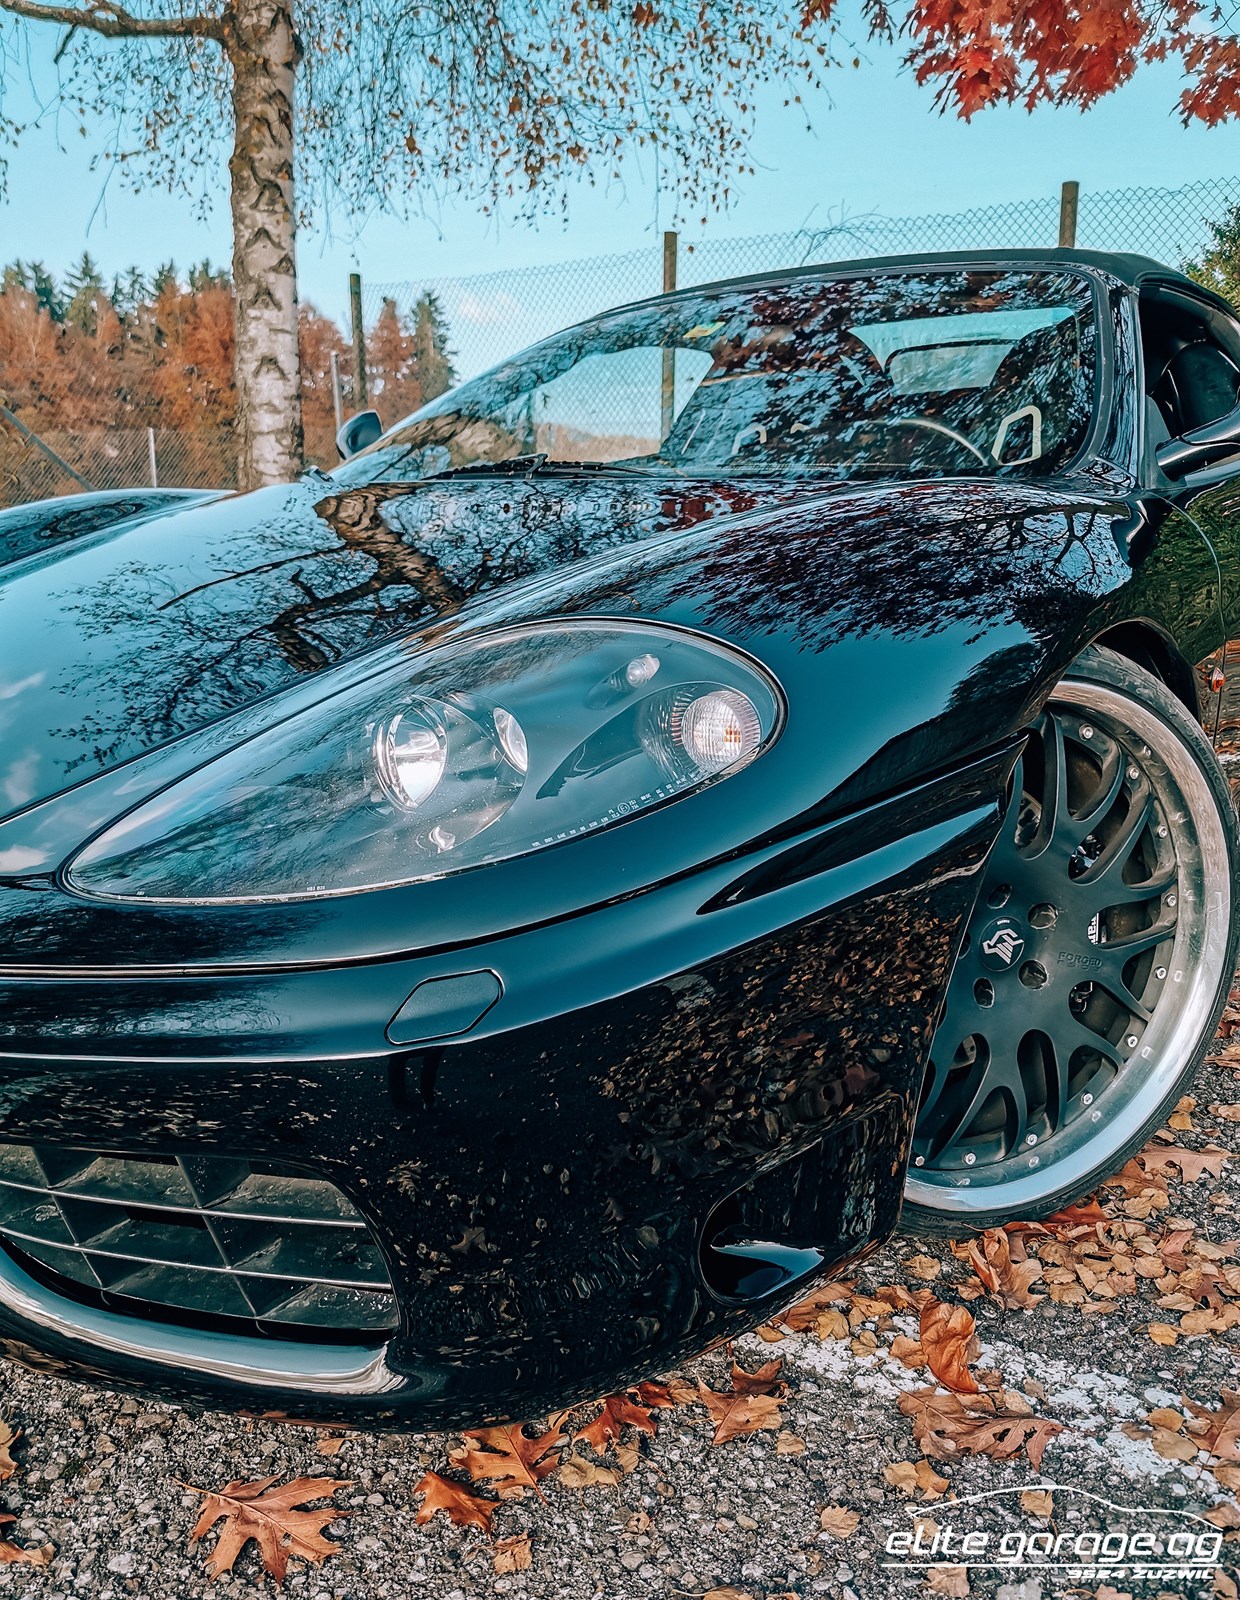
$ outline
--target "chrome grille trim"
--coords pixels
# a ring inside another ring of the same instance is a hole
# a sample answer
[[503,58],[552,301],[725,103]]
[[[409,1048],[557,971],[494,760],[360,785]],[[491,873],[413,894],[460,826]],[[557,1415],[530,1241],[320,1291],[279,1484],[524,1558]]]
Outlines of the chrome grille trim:
[[0,1143],[0,1242],[75,1298],[87,1296],[116,1312],[154,1318],[171,1313],[226,1322],[253,1336],[381,1340],[397,1326],[396,1303],[385,1263],[369,1227],[344,1194],[322,1178],[306,1176],[278,1164],[190,1154],[133,1156],[47,1145]]

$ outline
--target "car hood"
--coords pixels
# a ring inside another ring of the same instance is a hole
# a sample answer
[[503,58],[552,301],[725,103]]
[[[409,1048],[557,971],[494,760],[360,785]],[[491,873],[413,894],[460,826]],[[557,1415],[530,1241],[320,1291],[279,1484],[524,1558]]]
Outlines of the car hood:
[[552,477],[374,485],[339,492],[323,477],[124,524],[56,547],[0,570],[0,819],[240,708],[382,640],[458,610],[489,591],[649,536],[805,494],[793,484],[754,479],[727,485],[582,473]]

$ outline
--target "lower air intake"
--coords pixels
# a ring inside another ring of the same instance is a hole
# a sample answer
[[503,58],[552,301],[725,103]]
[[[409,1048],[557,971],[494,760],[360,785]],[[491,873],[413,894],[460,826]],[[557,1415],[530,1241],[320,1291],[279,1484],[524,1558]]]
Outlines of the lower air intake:
[[295,1174],[276,1164],[197,1156],[121,1156],[42,1145],[0,1144],[0,1241],[25,1264],[35,1263],[60,1292],[95,1300],[114,1310],[152,1318],[172,1312],[177,1320],[231,1319],[271,1336],[374,1340],[391,1331],[396,1323],[395,1300],[383,1259],[366,1223],[344,1195],[328,1182]]

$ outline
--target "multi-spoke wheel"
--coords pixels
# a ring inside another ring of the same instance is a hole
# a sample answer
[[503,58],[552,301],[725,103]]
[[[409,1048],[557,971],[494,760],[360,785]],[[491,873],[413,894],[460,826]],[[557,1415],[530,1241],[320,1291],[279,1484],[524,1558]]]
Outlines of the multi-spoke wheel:
[[932,1047],[916,1128],[904,1218],[911,1229],[956,1233],[1019,1217],[1041,1217],[1088,1192],[1145,1141],[1178,1098],[1207,1049],[1226,998],[1237,951],[1232,907],[1237,824],[1222,775],[1198,726],[1159,680],[1107,651],[1090,650],[1061,684],[1031,731],[1015,771],[1009,805],[961,951]]

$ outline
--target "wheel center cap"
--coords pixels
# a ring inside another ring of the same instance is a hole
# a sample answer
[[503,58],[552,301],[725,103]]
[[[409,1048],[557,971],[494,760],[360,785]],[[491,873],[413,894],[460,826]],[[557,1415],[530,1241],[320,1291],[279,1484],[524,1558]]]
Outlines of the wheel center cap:
[[1008,917],[999,917],[984,929],[979,942],[980,957],[983,965],[990,970],[998,972],[1007,971],[1017,964],[1025,948],[1025,939],[1015,919]]

